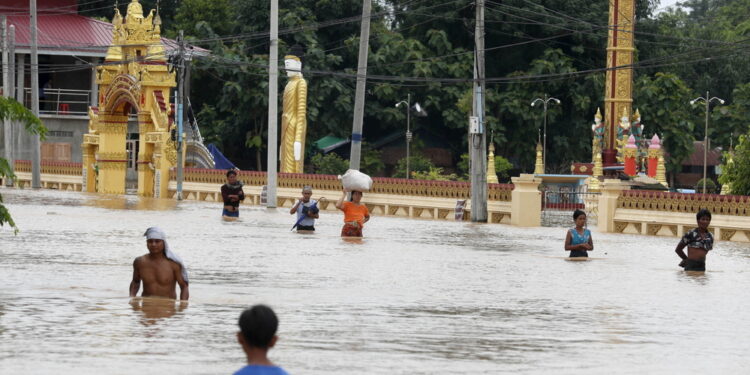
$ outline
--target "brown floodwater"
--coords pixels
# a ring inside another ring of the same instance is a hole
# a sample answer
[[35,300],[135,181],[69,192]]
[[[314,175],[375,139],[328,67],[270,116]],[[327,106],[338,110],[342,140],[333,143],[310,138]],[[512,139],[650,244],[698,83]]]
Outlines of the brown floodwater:
[[[566,261],[563,249],[564,227],[525,228],[443,221],[414,220],[376,216],[367,224],[362,242],[348,242],[339,238],[341,214],[323,212],[312,236],[289,232],[294,220],[286,209],[243,208],[241,222],[220,221],[221,205],[214,203],[144,199],[133,196],[103,196],[69,192],[2,189],[1,193],[20,230],[17,236],[7,226],[0,229],[0,374],[229,374],[242,366],[245,358],[235,339],[237,317],[244,308],[260,302],[273,306],[280,319],[279,341],[270,358],[294,374],[432,374],[436,373],[661,374],[748,373],[750,345],[750,302],[745,291],[750,282],[750,244],[718,242],[708,258],[706,273],[689,274],[677,268],[676,238],[602,234],[592,227],[596,248],[588,262]],[[191,297],[188,306],[152,299],[131,301],[127,296],[134,258],[147,252],[143,232],[155,224],[165,229],[171,247],[189,264]]]

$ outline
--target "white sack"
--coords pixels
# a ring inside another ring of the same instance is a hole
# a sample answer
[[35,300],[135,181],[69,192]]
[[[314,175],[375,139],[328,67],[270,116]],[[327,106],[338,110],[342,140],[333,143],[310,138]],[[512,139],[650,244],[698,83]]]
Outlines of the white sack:
[[339,175],[338,177],[342,182],[345,191],[368,191],[371,189],[373,181],[369,176],[356,170],[349,169],[343,176]]

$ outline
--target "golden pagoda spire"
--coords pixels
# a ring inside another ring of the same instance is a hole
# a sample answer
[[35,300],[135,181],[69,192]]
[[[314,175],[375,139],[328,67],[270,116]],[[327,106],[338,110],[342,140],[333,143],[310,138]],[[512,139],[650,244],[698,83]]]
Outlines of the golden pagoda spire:
[[499,183],[495,167],[495,156],[494,152],[495,150],[494,143],[490,141],[488,157],[487,174],[487,183]]
[[630,113],[632,106],[632,100],[634,48],[635,0],[609,1],[609,11],[607,53],[607,68],[605,80],[605,99],[604,112],[606,116],[605,123],[607,128],[604,140],[605,164],[614,163],[615,152],[618,148],[618,120],[617,116],[621,113]]
[[544,166],[542,152],[542,147],[541,143],[538,143],[536,149],[536,160],[534,173],[535,175],[539,175],[544,174]]

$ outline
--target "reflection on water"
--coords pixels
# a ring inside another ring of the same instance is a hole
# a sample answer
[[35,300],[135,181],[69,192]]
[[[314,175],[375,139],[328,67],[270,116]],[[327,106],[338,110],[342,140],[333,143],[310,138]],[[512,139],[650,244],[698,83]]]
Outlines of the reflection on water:
[[188,306],[188,302],[180,302],[170,299],[146,297],[131,298],[130,304],[132,307],[133,311],[137,311],[142,312],[143,316],[141,323],[145,325],[151,325],[155,324],[162,319],[171,317],[177,313],[185,310]]
[[[339,237],[342,215],[323,211],[314,235],[289,232],[295,217],[284,210],[243,207],[241,221],[223,222],[217,204],[62,192],[1,189],[21,231],[16,237],[5,227],[0,232],[0,373],[125,374],[176,372],[187,374],[230,373],[243,365],[244,357],[235,337],[239,312],[256,302],[272,305],[280,318],[280,340],[270,357],[295,374],[483,373],[744,373],[750,362],[746,355],[750,345],[742,333],[750,331],[746,316],[750,303],[743,292],[750,275],[750,245],[722,242],[709,254],[706,273],[686,273],[677,268],[676,238],[600,234],[593,228],[596,248],[585,262],[568,262],[563,247],[565,227],[532,228],[373,217],[356,243]],[[154,224],[166,229],[170,246],[185,259],[192,276],[190,307],[171,300],[127,297],[134,258],[147,252],[142,232]]]

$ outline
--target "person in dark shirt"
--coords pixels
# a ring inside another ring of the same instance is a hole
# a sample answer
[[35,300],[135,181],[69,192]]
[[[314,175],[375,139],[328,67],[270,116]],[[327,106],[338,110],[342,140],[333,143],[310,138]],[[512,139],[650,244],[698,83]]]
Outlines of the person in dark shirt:
[[289,375],[286,371],[272,363],[267,356],[269,350],[274,347],[278,339],[276,333],[278,326],[278,318],[272,309],[264,305],[255,305],[242,313],[239,319],[240,330],[237,334],[237,339],[246,355],[247,361],[247,365],[234,373],[234,375]]
[[[686,233],[676,247],[675,251],[682,260],[679,266],[684,268],[685,271],[705,271],[705,260],[708,252],[712,250],[714,239],[712,234],[708,230],[711,220],[711,212],[706,209],[701,209],[696,216],[698,227]],[[686,246],[688,249],[687,256],[683,251]]]
[[221,187],[221,191],[224,206],[222,216],[226,218],[235,218],[239,217],[239,205],[245,198],[241,182],[237,180],[237,172],[233,169],[226,172],[227,183]]

